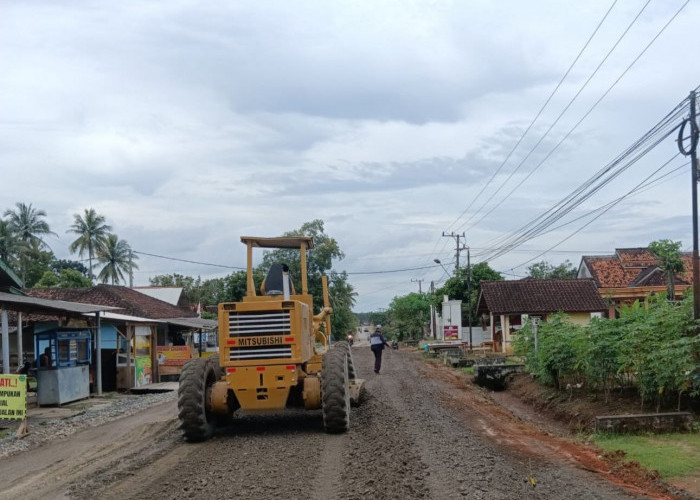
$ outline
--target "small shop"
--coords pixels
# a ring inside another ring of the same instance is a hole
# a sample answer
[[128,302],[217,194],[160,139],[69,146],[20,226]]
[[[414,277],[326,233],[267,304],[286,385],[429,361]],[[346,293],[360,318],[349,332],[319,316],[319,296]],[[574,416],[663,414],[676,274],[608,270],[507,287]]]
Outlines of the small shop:
[[122,389],[139,388],[154,382],[154,353],[155,325],[135,324],[126,323],[125,332],[119,332],[117,338],[116,366],[117,374],[117,388]]
[[37,371],[37,404],[42,405],[59,405],[78,400],[88,398],[90,394],[91,332],[87,329],[55,329],[50,331],[42,332],[35,335],[35,355],[38,362]]

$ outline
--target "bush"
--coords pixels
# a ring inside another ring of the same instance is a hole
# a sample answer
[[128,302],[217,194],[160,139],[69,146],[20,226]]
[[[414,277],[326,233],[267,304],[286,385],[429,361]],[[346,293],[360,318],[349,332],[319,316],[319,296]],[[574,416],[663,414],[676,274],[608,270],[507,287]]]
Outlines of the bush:
[[638,304],[623,308],[619,319],[594,319],[587,328],[571,323],[565,314],[554,315],[538,327],[538,349],[535,353],[533,328],[530,322],[526,323],[514,343],[515,353],[525,357],[528,370],[541,381],[559,388],[565,383],[585,383],[590,389],[603,391],[607,400],[611,389],[634,385],[642,399],[642,403],[655,401],[657,407],[676,402],[679,409],[682,394],[697,396],[700,392],[700,380],[697,360],[700,353],[700,338],[695,333],[696,325],[692,317],[692,297],[687,297],[679,304],[668,303],[663,294],[649,299],[647,309]]

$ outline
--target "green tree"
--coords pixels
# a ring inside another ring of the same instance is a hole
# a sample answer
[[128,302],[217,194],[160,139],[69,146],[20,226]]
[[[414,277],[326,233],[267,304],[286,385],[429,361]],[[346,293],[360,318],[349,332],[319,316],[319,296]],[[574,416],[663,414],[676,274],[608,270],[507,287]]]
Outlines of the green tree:
[[89,275],[87,267],[80,262],[71,260],[63,259],[54,259],[50,264],[51,269],[58,275],[62,270],[67,269],[73,270],[77,272],[83,276],[89,279]]
[[329,276],[329,300],[334,312],[331,318],[331,327],[335,338],[346,338],[348,331],[353,331],[357,325],[357,320],[355,316],[352,312],[352,308],[354,307],[357,295],[352,286],[348,281],[346,272],[338,273],[332,270]]
[[40,280],[34,284],[34,288],[51,288],[55,287],[60,288],[83,288],[92,286],[92,282],[84,275],[80,272],[69,268],[64,268],[60,270],[58,275],[52,270],[45,271]]
[[89,263],[89,277],[93,279],[93,258],[104,245],[106,242],[111,226],[107,225],[105,217],[96,213],[95,209],[85,209],[83,215],[78,214],[74,214],[74,221],[70,228],[67,232],[77,234],[78,238],[71,243],[68,250],[72,253],[78,252],[80,258],[87,252]]
[[[224,277],[203,280],[199,277],[195,278],[178,274],[157,275],[148,279],[151,286],[172,287],[183,288],[183,294],[189,303],[194,304],[200,302],[205,305],[216,305],[223,302],[237,302],[242,300],[247,290],[246,271],[237,271]],[[254,281],[258,284],[262,282],[264,275],[261,269],[253,268]]]
[[430,298],[429,294],[414,293],[416,292],[400,297],[394,297],[388,309],[388,314],[391,319],[390,332],[395,335],[399,340],[403,340],[404,338],[419,339],[423,337],[423,330],[430,320]]
[[383,325],[388,325],[389,321],[387,311],[383,310],[377,311],[356,313],[357,320],[360,324]]
[[29,253],[37,249],[48,247],[42,238],[44,235],[54,234],[50,229],[49,225],[44,219],[47,213],[43,210],[34,208],[31,204],[26,204],[18,202],[15,209],[7,209],[4,214],[11,230],[16,236],[24,244],[19,253],[19,259],[22,278],[26,285],[32,279],[37,280],[40,276],[33,276],[29,280],[28,272],[28,268],[30,261]]
[[562,264],[555,266],[543,260],[539,262],[531,265],[527,269],[529,277],[540,279],[575,279],[577,275],[577,270],[569,260],[565,260]]
[[[332,270],[333,262],[342,260],[345,256],[336,240],[325,233],[324,223],[320,218],[303,224],[299,229],[284,233],[284,237],[312,236],[315,247],[307,252],[307,271],[309,292],[313,297],[316,312],[323,307],[323,297],[322,276],[327,275],[329,279],[329,300],[334,311],[331,320],[332,329],[334,336],[342,338],[355,324],[351,310],[355,303],[355,299],[357,295],[349,281],[345,272],[337,272]],[[299,251],[294,249],[276,249],[265,253],[259,269],[265,272],[275,263],[286,263],[290,269],[290,275],[295,286],[297,293],[301,293],[301,272]]]
[[[327,235],[324,230],[324,224],[322,220],[317,219],[303,224],[300,229],[287,232],[282,236],[288,237],[311,236],[314,242],[314,249],[307,251],[307,270],[309,293],[313,295],[316,311],[323,307],[322,276],[328,274],[331,269],[334,260],[342,260],[344,255],[335,239]],[[260,266],[265,273],[275,263],[286,263],[289,267],[291,276],[297,292],[301,294],[301,272],[299,251],[294,249],[276,249],[265,253]]]
[[27,245],[20,239],[10,223],[4,220],[0,220],[0,260],[13,267],[19,265],[20,263],[19,259]]
[[664,272],[667,285],[668,300],[675,300],[675,278],[676,274],[683,272],[684,268],[680,250],[682,245],[680,241],[675,242],[666,239],[650,242],[649,250],[659,261],[659,268]]
[[24,286],[30,288],[39,280],[46,271],[51,269],[50,264],[55,258],[53,252],[45,248],[42,242],[38,240],[34,240],[28,244],[23,252],[24,266],[23,265],[24,282]]
[[120,240],[116,234],[109,234],[106,239],[103,245],[98,251],[98,262],[104,265],[97,278],[103,283],[110,281],[113,285],[125,280],[124,274],[129,275],[133,269],[138,269],[138,265],[132,260],[138,257],[134,255],[130,247],[125,240]]
[[464,268],[460,268],[456,270],[455,275],[447,280],[444,285],[436,290],[432,298],[433,304],[438,310],[445,294],[452,300],[462,300],[462,325],[469,325],[469,308],[471,305],[471,311],[472,325],[477,323],[476,309],[482,281],[498,281],[503,280],[502,275],[490,267],[487,262],[480,262],[470,267],[470,269]]

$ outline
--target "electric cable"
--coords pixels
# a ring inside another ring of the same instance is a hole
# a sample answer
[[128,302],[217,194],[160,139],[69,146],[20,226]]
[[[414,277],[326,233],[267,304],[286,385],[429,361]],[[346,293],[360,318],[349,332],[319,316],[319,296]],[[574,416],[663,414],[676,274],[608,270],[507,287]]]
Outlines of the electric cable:
[[[608,183],[650,150],[667,137],[679,126],[677,125],[666,131],[686,110],[688,99],[686,98],[680,103],[650,130],[570,194],[534,219],[506,235],[495,240],[496,244],[504,249],[512,248],[527,238],[557,221]],[[637,158],[624,164],[624,160],[645,145],[652,140],[651,146],[646,146],[641,153],[637,153]],[[600,180],[609,174],[607,180]],[[589,188],[599,182],[594,188]],[[620,169],[616,174],[615,168]],[[661,137],[655,139],[655,135]]]
[[[669,160],[639,183],[624,195],[608,206],[592,219],[584,224],[575,231],[548,249],[550,250],[555,248],[563,242],[567,241],[587,227],[602,216],[641,186],[645,184],[649,179],[667,165],[672,160]],[[547,250],[530,259],[514,267],[515,268],[521,267],[529,263],[547,253]]]
[[[461,219],[479,198],[506,164],[543,112],[572,70],[597,33],[618,1],[614,0],[587,40],[555,87],[540,108],[533,119],[504,159],[499,166],[479,192],[471,201],[467,207],[460,214],[446,229],[449,230]],[[648,0],[642,10],[647,6],[650,0]]]
[[[556,118],[549,126],[536,143],[522,159],[515,168],[496,190],[462,226],[460,226],[460,229],[469,224],[470,221],[479,214],[484,207],[491,201],[510,180],[535,151],[570,108],[588,85],[624,38],[632,27],[636,22],[649,4],[651,0],[647,0],[641,9],[628,25],[601,61],[580,87],[574,96],[569,101]],[[492,212],[491,211],[481,218],[474,224],[470,228],[482,220],[487,215]],[[508,194],[504,200],[508,198]]]
[[[470,229],[479,223],[496,209],[530,178],[531,175],[535,173],[544,162],[548,160],[551,156],[559,147],[578,127],[612,90],[634,65],[646,52],[688,4],[690,0],[687,0],[674,14],[629,65],[625,69],[620,75],[608,88],[603,94],[583,116],[564,136],[534,168],[528,173],[526,177],[505,196],[498,201],[490,210],[470,226],[466,229]],[[465,225],[460,226],[460,229],[464,228]]]
[[[612,3],[570,65],[553,90],[549,95],[528,126],[502,162],[476,196],[452,223],[448,227],[448,231],[465,215],[506,164],[543,112],[570,73],[605,21],[616,4],[618,0],[613,0]],[[438,239],[433,248],[432,254],[442,253],[447,245],[447,242],[443,242],[443,246],[440,252],[436,252],[441,240],[442,239]],[[648,0],[643,9],[646,7],[650,0]]]

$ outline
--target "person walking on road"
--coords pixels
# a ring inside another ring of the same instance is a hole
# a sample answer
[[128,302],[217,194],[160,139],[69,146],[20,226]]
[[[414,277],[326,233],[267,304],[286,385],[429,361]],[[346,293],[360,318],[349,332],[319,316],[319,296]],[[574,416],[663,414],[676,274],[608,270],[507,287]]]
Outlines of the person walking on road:
[[385,347],[390,347],[383,335],[381,325],[377,325],[374,332],[370,336],[370,346],[375,358],[374,373],[379,374],[381,368],[382,352]]

